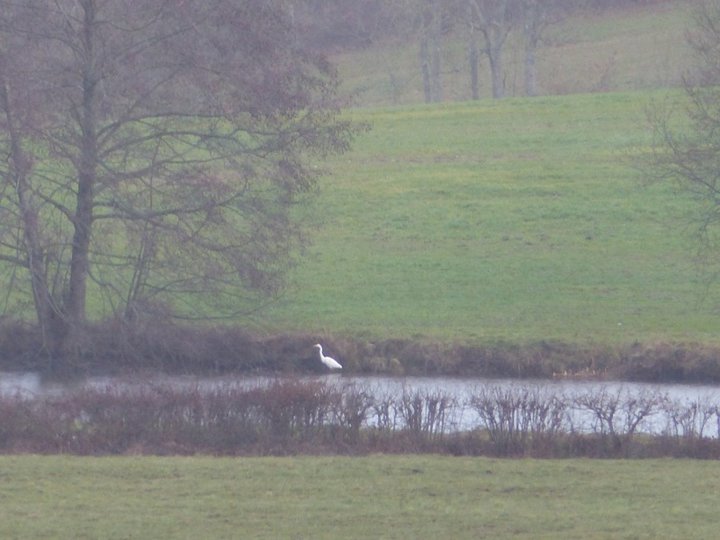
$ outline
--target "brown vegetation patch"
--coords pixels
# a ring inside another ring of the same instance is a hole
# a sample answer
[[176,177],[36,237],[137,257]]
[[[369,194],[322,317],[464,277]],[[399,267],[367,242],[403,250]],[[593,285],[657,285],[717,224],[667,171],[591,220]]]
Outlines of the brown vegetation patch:
[[[576,395],[534,386],[483,386],[462,400],[440,389],[430,391],[405,388],[399,393],[380,395],[358,384],[335,385],[321,380],[287,378],[256,386],[230,385],[207,387],[150,384],[81,389],[43,397],[17,395],[0,397],[0,453],[21,453],[97,455],[126,454],[184,455],[197,453],[217,455],[363,454],[376,453],[438,453],[458,455],[519,456],[547,458],[584,457],[634,458],[667,456],[717,459],[720,455],[719,408],[716,395],[692,402],[681,402],[656,392],[635,394],[603,388]],[[646,421],[656,421],[654,431],[647,431]]]
[[321,372],[325,369],[317,360],[312,344],[322,341],[327,352],[340,360],[346,372],[361,374],[474,376],[479,377],[608,379],[659,382],[720,383],[720,348],[701,344],[665,343],[619,346],[581,345],[546,341],[528,344],[497,343],[480,345],[435,342],[419,339],[394,339],[373,341],[347,337],[300,334],[256,335],[235,326],[188,326],[165,323],[137,325],[115,319],[88,325],[77,341],[59,357],[50,358],[44,350],[39,330],[31,324],[6,319],[0,325],[0,370],[47,370],[114,373],[153,370],[171,373],[270,373]]

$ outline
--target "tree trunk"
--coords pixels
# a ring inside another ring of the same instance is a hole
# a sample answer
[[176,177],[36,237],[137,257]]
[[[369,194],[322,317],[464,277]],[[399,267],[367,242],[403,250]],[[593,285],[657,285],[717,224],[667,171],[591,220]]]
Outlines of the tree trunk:
[[428,40],[427,36],[423,35],[421,39],[420,48],[420,57],[421,69],[423,84],[424,99],[426,103],[432,102],[431,76],[430,75],[430,58]]
[[442,102],[442,72],[441,68],[442,32],[442,19],[441,4],[440,0],[432,0],[432,5],[431,40],[432,46],[431,83],[432,101],[437,102]]
[[467,8],[468,42],[468,59],[470,79],[470,85],[471,97],[474,101],[479,99],[479,50],[477,30],[474,20],[474,13],[472,4],[468,1]]
[[526,3],[524,29],[524,72],[525,94],[528,96],[534,96],[538,95],[537,80],[536,54],[543,30],[548,24],[546,18],[548,12],[543,10],[537,2]]
[[502,54],[502,45],[498,46],[490,46],[487,51],[491,71],[492,87],[492,96],[496,99],[500,99],[504,97],[503,65]]
[[95,5],[94,0],[87,0],[83,3],[84,13],[83,38],[82,42],[84,55],[82,88],[83,92],[82,102],[79,113],[79,120],[81,133],[80,154],[80,161],[78,169],[76,204],[70,266],[70,274],[68,288],[63,307],[72,333],[71,338],[76,337],[86,318],[86,301],[87,279],[89,271],[89,250],[93,217],[93,208],[94,190],[97,174],[96,96],[97,75],[95,71],[94,56]]
[[477,41],[475,38],[471,38],[469,45],[468,55],[470,71],[470,84],[471,96],[473,100],[479,100],[479,51]]
[[507,0],[491,0],[483,1],[475,0],[468,3],[469,9],[468,15],[471,20],[476,21],[484,39],[484,52],[488,57],[491,74],[492,97],[496,99],[504,97],[504,80],[503,49],[506,38],[516,22],[516,16],[515,11],[517,7],[514,2]]
[[10,97],[10,90],[0,57],[0,106],[4,111],[5,121],[9,144],[9,180],[13,183],[23,229],[23,241],[26,260],[22,262],[26,267],[30,277],[31,289],[36,316],[41,335],[41,345],[52,357],[58,346],[52,331],[52,320],[55,307],[48,285],[39,228],[39,218],[37,210],[30,199],[30,186],[29,177],[31,170],[30,160],[23,150],[21,139],[15,123]]
[[537,81],[536,52],[536,45],[532,43],[528,40],[525,47],[524,72],[525,92],[526,96],[538,96]]
[[442,13],[440,0],[426,0],[423,10],[422,19],[422,31],[420,47],[420,57],[425,103],[442,101],[442,80],[441,61]]

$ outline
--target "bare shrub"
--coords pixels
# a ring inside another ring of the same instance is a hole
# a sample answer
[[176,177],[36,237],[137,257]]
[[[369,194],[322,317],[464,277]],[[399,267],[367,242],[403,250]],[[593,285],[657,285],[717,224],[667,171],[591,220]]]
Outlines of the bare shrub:
[[[21,394],[0,397],[0,452],[99,454],[145,453],[154,454],[293,454],[302,453],[431,452],[473,455],[530,455],[538,457],[599,456],[641,457],[678,456],[720,458],[720,416],[714,395],[692,402],[668,399],[664,394],[648,392],[634,395],[622,389],[612,390],[605,387],[573,397],[538,385],[487,386],[476,389],[463,404],[446,391],[405,388],[400,395],[381,394],[378,390],[355,384],[336,385],[325,380],[280,379],[264,385],[229,384],[206,387],[190,384],[117,384],[104,387],[91,387],[41,398]],[[477,423],[471,427],[462,416],[469,410]]]
[[372,426],[378,430],[389,432],[395,431],[398,426],[398,410],[395,398],[388,394],[378,396],[377,394],[371,406],[371,418]]
[[[235,453],[243,450],[263,453],[291,451],[298,442],[325,441],[327,427],[335,423],[342,400],[342,393],[321,382],[281,381],[264,387],[246,388],[230,386],[201,391],[199,387],[180,388],[167,385],[142,385],[130,388],[119,386],[86,389],[45,399],[4,398],[0,403],[0,411],[4,420],[0,426],[0,448],[7,450],[18,448],[29,451],[111,454],[124,453],[136,448],[153,453],[190,453],[196,451],[223,453]],[[352,429],[359,430],[361,411],[352,413],[350,393],[345,406],[345,418]]]
[[356,440],[362,427],[366,424],[371,410],[375,402],[372,393],[365,388],[359,387],[356,385],[345,385],[338,399],[333,401],[333,420],[342,430],[347,431],[350,438]]
[[419,435],[426,435],[432,437],[442,436],[446,431],[452,410],[458,406],[457,400],[449,394],[441,390],[428,391],[424,390],[417,390],[411,391],[405,388],[401,397],[396,403],[398,413],[403,422],[404,428],[411,433]]
[[538,387],[516,386],[506,387],[493,386],[477,389],[469,399],[469,404],[476,412],[481,423],[480,428],[486,430],[497,454],[504,455],[520,454],[534,449],[539,450],[544,449],[554,436],[562,432],[566,415],[567,405],[564,396],[543,392]]
[[615,455],[621,452],[629,452],[633,437],[642,423],[651,416],[659,412],[667,396],[646,391],[641,393],[636,397],[620,388],[613,392],[605,386],[596,392],[589,392],[576,395],[573,400],[573,406],[577,409],[591,413],[591,431],[610,444],[602,449]]
[[299,438],[309,438],[330,420],[333,407],[333,402],[339,399],[339,392],[323,382],[302,382],[295,380],[277,381],[260,393],[261,399],[262,413],[269,422],[273,435],[282,437],[287,436]]
[[705,396],[691,401],[682,401],[678,399],[666,400],[663,404],[662,409],[665,415],[667,425],[664,431],[667,435],[677,438],[687,439],[702,438],[706,436],[706,429],[710,421],[718,412],[715,397]]

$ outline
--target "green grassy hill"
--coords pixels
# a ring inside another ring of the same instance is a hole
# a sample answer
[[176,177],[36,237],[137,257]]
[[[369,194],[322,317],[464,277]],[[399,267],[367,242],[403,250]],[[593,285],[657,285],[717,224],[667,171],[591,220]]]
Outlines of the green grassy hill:
[[[686,0],[674,0],[638,6],[614,8],[603,11],[583,11],[547,29],[537,56],[539,92],[544,95],[602,91],[626,91],[678,85],[691,60],[686,38],[692,3]],[[393,105],[419,103],[423,101],[422,81],[419,62],[419,42],[416,36],[401,39],[378,41],[363,50],[336,54],[332,59],[338,64],[345,91],[356,93],[356,103],[361,106]],[[444,38],[442,61],[443,90],[446,101],[468,100],[471,96],[468,75],[466,45],[462,34],[464,29],[458,28]],[[505,87],[508,95],[523,95],[522,43],[512,33],[505,48]],[[479,63],[481,96],[490,97],[489,68],[485,57]]]
[[266,330],[309,331],[374,338],[428,337],[434,339],[488,343],[498,340],[522,343],[549,339],[575,343],[644,343],[671,340],[714,342],[719,294],[705,283],[695,261],[690,220],[694,205],[670,186],[644,186],[636,166],[636,157],[649,149],[650,138],[644,111],[652,99],[663,99],[662,93],[635,92],[510,99],[355,111],[352,116],[373,126],[357,140],[354,150],[330,165],[334,174],[324,180],[319,197],[309,210],[319,223],[311,246],[293,275],[293,287],[266,315]]
[[[693,203],[670,186],[644,185],[637,161],[652,142],[644,111],[652,101],[681,93],[651,89],[676,85],[691,56],[685,41],[691,3],[677,0],[640,7],[581,13],[552,28],[539,56],[541,91],[556,96],[456,102],[468,97],[461,37],[449,35],[445,46],[445,105],[423,106],[415,42],[375,44],[367,50],[336,56],[347,90],[359,90],[359,107],[349,115],[373,128],[359,138],[352,152],[330,164],[333,174],[323,181],[320,196],[308,210],[318,223],[312,245],[293,274],[293,289],[268,311],[263,327],[270,331],[310,331],[376,339],[420,337],[487,344],[499,341],[526,343],[549,339],[572,343],[628,344],[673,341],[715,342],[719,293],[705,281],[703,269],[696,264],[692,224]],[[511,42],[507,49],[509,92],[522,90],[519,45]],[[389,73],[400,87],[389,88]]]

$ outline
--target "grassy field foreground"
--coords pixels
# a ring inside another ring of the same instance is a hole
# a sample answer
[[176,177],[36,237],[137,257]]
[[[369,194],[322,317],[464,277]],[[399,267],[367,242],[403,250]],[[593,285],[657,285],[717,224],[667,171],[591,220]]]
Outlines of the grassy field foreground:
[[0,538],[15,538],[405,538],[716,538],[718,522],[715,493],[720,492],[720,463],[708,461],[656,460],[566,460],[546,461],[420,456],[323,457],[230,459],[206,457],[178,458],[92,458],[13,456],[0,458]]

